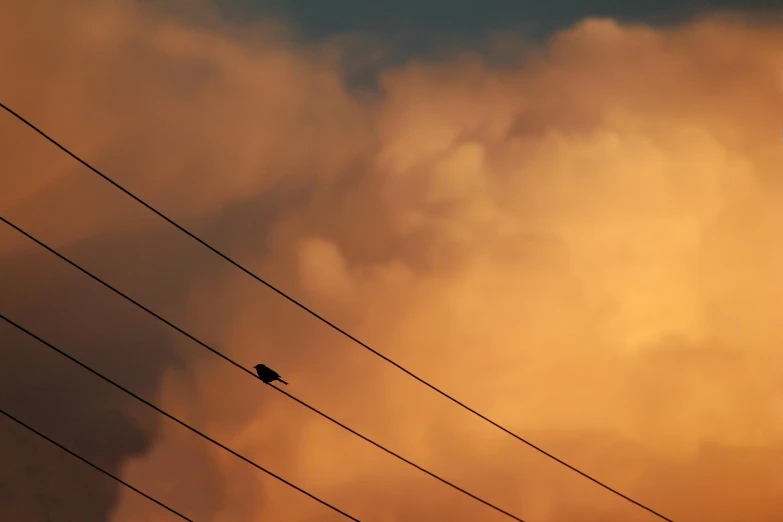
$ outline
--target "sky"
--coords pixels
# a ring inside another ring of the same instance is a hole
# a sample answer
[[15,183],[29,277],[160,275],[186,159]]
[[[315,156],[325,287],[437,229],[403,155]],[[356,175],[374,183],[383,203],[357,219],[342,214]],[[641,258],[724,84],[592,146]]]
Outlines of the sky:
[[[0,99],[102,171],[222,251],[402,365],[532,442],[676,521],[779,522],[783,516],[783,331],[778,327],[783,301],[783,191],[780,131],[783,118],[783,21],[777,12],[727,11],[717,3],[678,17],[662,9],[556,4],[504,14],[489,0],[475,14],[458,3],[395,4],[345,3],[345,15],[321,16],[304,2],[257,4],[124,0],[0,0]],[[325,326],[218,258],[3,113],[0,118],[0,215],[249,369],[261,361],[283,374],[289,392],[418,464],[531,522],[646,522],[655,518],[475,418]],[[0,313],[240,453],[364,521],[499,521],[502,517],[327,422],[163,325],[3,224],[0,228]],[[9,325],[0,325],[0,407],[195,520],[213,522],[327,522],[340,517],[151,411]],[[0,421],[0,502],[9,520],[73,522],[167,522],[176,518],[7,420]]]
[[337,0],[328,4],[314,0],[218,0],[214,5],[223,15],[234,18],[270,15],[285,19],[299,27],[307,37],[316,38],[349,32],[373,32],[418,34],[429,33],[438,39],[450,34],[458,37],[475,36],[491,31],[526,28],[541,35],[567,26],[585,17],[610,17],[626,20],[663,22],[675,20],[705,12],[729,9],[763,10],[774,6],[769,0],[642,0],[635,2],[626,2],[619,0],[603,0],[595,2],[582,2],[575,0],[552,0],[548,2],[488,0],[402,0],[395,2],[369,2],[361,0]]

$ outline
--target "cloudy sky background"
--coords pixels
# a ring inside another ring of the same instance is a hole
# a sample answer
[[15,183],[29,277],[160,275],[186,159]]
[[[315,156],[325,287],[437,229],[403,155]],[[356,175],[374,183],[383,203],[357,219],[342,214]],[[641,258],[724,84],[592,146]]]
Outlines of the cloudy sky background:
[[[783,183],[780,179],[783,88],[783,23],[778,15],[717,11],[727,4],[694,6],[688,19],[664,8],[631,12],[609,5],[564,9],[562,16],[522,8],[505,16],[491,1],[475,14],[460,4],[423,4],[422,11],[347,3],[328,18],[303,2],[258,5],[90,0],[69,2],[0,0],[0,99],[148,202],[406,367],[558,456],[677,521],[778,522],[783,514],[783,331],[779,326],[783,295]],[[263,361],[282,373],[292,393],[401,454],[531,522],[643,522],[654,518],[476,419],[298,310],[149,213],[5,113],[0,116],[0,213],[6,218],[247,367]],[[220,360],[3,225],[0,229],[0,312],[243,454],[365,521],[501,521],[501,516],[378,451]],[[199,521],[329,521],[340,517],[167,421],[8,325],[0,325],[0,407]],[[175,518],[13,424],[0,419],[0,501],[11,520],[100,522],[167,521]]]

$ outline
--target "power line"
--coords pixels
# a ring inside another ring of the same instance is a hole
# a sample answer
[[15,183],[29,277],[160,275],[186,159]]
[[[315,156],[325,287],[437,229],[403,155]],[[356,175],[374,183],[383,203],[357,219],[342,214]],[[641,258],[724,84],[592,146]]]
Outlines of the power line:
[[15,422],[74,457],[98,471],[104,474],[149,500],[162,507],[173,514],[189,522],[194,522],[193,520],[158,500],[147,494],[113,474],[93,463],[69,449],[32,427],[0,408],[0,414],[4,415],[11,420]]
[[675,522],[665,516],[615,489],[571,465],[508,429],[425,380],[381,353],[287,294],[229,257],[165,215],[92,166],[20,115],[4,104],[0,102],[1,107],[75,160],[156,215],[235,267],[331,328],[372,353],[432,390],[476,416],[531,448],[627,501],[667,522]]
[[[250,375],[259,382],[257,375],[221,352],[213,348],[121,291],[38,239],[0,215],[1,221],[54,255],[138,307],[184,336],[241,370]],[[394,457],[479,502],[519,522],[524,522],[522,519],[485,500],[413,462],[360,433],[287,392],[270,384],[271,388],[293,400],[308,409]]]
[[50,343],[0,313],[1,318],[46,346],[100,378],[153,409],[173,421],[256,468],[281,482],[293,488],[328,508],[355,522],[361,521],[329,503],[312,494],[238,453],[167,412],[107,377]]

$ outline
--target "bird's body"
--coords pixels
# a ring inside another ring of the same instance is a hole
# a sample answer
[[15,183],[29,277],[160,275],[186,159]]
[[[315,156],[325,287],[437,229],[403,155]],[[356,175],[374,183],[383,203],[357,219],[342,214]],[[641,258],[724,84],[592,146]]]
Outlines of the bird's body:
[[262,364],[258,364],[254,366],[254,367],[258,376],[264,383],[269,384],[275,381],[279,381],[285,385],[289,384],[286,381],[282,380],[279,374],[270,368]]

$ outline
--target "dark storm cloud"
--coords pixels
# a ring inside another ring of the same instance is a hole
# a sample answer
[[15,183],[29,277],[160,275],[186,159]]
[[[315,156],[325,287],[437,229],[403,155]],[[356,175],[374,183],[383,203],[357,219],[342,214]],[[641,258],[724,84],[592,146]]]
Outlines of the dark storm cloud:
[[[41,256],[26,254],[2,260],[2,306],[3,314],[65,350],[148,396],[153,395],[160,372],[174,361],[170,343],[147,325],[99,298],[95,289],[64,274]],[[3,408],[80,454],[115,473],[119,472],[124,459],[147,451],[154,434],[155,420],[148,414],[141,416],[147,421],[141,424],[122,411],[136,401],[124,397],[84,371],[4,321],[0,330],[3,361],[0,383]],[[26,463],[30,473],[8,474],[2,479],[28,495],[15,497],[9,507],[19,520],[45,520],[38,510],[49,506],[51,519],[97,521],[106,521],[115,503],[117,485],[87,468],[49,450],[36,452],[37,440],[23,444],[24,439],[37,439],[33,434],[12,436],[10,429],[5,429],[1,445],[9,462]]]
[[[155,403],[162,374],[169,369],[182,369],[188,361],[212,356],[192,343],[183,347],[180,335],[4,224],[0,233],[0,243],[13,246],[15,253],[0,258],[0,309],[4,315],[139,395]],[[148,452],[161,422],[170,422],[4,321],[0,327],[2,362],[0,366],[0,396],[5,410],[112,473],[119,474],[126,459]],[[16,520],[61,520],[67,522],[106,522],[114,511],[119,485],[54,448],[5,418],[0,427],[3,468],[2,479],[5,511]],[[210,263],[209,255],[195,256],[168,232],[118,237],[99,237],[59,249],[62,253],[164,316],[184,307],[193,280],[214,277],[215,263]],[[209,480],[209,463],[205,463],[203,480]],[[36,229],[20,221],[16,224],[31,230]],[[45,234],[35,234],[46,243]]]

